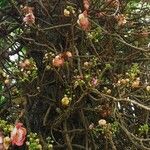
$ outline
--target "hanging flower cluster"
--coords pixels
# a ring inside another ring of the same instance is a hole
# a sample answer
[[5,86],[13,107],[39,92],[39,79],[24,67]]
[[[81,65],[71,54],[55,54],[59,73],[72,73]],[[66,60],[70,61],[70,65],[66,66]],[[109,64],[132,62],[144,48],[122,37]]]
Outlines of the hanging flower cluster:
[[30,60],[28,59],[23,60],[25,61],[20,62],[19,67],[20,65],[21,69],[25,70],[29,68],[30,68],[31,64]]
[[35,23],[35,17],[33,13],[33,7],[31,7],[25,6],[22,10],[22,11],[25,16],[23,19],[23,21],[26,23],[24,24],[31,25]]
[[[21,123],[15,123],[17,124],[13,127],[12,125],[8,125],[6,121],[0,120],[0,126],[3,130],[5,132],[0,131],[0,148],[7,150],[11,145],[22,146],[24,144],[26,137],[27,132],[25,128],[21,126],[23,126],[23,124]],[[10,138],[8,135],[10,132]],[[8,136],[3,136],[6,135]]]
[[118,20],[118,25],[121,26],[125,25],[127,23],[126,16],[125,18],[124,14],[119,14],[116,16],[117,22]]
[[77,22],[80,27],[85,31],[88,31],[90,28],[90,22],[88,18],[88,12],[90,5],[89,0],[83,0],[83,3],[84,9],[83,13],[79,14]]
[[55,57],[52,61],[53,66],[56,67],[60,67],[64,65],[65,60],[67,60],[67,59],[72,57],[72,53],[70,51],[66,51],[68,52],[61,53],[56,56]]
[[77,22],[80,27],[84,30],[86,31],[90,29],[90,23],[88,18],[87,11],[82,12],[84,13],[79,14]]
[[60,67],[64,65],[64,59],[60,53],[59,55],[55,56],[55,57],[52,61],[53,66],[56,67]]

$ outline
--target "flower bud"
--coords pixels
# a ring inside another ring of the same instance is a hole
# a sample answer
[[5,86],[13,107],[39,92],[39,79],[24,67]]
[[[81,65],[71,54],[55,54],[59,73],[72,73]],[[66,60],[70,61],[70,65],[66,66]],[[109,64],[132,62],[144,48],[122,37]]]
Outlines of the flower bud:
[[69,17],[70,15],[70,11],[69,11],[66,9],[64,9],[64,16]]
[[98,121],[99,126],[105,126],[107,123],[105,119],[102,119]]

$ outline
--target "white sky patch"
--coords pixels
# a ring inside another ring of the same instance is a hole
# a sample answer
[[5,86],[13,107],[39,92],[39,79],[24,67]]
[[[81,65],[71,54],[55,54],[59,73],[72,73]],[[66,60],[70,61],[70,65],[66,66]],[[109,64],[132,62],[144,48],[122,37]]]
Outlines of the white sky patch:
[[9,57],[11,61],[15,61],[18,60],[18,54],[14,54],[16,55],[9,56]]
[[[16,54],[9,56],[9,57],[11,61],[15,61],[18,60],[18,54]],[[20,43],[16,42],[13,47],[15,49],[17,49],[20,45]],[[9,50],[9,51],[13,51],[10,47]]]

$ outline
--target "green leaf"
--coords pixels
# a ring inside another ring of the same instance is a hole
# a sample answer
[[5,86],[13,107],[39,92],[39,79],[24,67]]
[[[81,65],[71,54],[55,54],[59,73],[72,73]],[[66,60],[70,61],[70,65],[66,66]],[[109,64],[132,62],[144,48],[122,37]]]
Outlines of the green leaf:
[[2,8],[6,6],[7,6],[8,2],[8,0],[1,0],[0,3],[0,8]]

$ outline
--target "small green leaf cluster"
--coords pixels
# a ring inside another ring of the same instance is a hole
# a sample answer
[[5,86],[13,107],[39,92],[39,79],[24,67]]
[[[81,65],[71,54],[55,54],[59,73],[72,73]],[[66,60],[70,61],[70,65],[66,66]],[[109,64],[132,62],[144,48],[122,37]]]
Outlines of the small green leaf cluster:
[[142,134],[147,133],[150,131],[150,126],[149,128],[148,124],[143,124],[145,125],[141,125],[139,128],[139,132]]
[[139,66],[137,63],[134,63],[129,71],[129,73],[130,77],[134,79],[138,74],[139,76],[140,71]]

